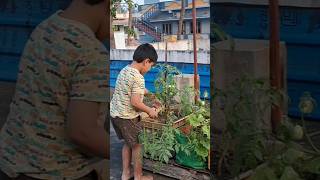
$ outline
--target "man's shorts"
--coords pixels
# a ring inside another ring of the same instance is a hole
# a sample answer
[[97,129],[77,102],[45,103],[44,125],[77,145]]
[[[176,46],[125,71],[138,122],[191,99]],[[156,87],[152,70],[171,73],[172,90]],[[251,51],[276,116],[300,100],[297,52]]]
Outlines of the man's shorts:
[[139,144],[139,140],[138,139],[139,133],[143,130],[141,120],[139,115],[137,118],[131,119],[123,119],[118,117],[112,118],[111,116],[111,121],[115,130],[116,133],[119,139],[124,139],[125,143],[131,148],[133,148],[134,145]]

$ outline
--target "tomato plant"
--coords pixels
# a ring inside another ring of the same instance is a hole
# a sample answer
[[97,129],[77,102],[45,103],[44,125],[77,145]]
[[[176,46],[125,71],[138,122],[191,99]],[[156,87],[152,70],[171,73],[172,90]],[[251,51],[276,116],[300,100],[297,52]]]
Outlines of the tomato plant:
[[158,69],[159,72],[156,79],[155,80],[154,84],[156,93],[156,97],[160,100],[164,107],[163,108],[163,112],[166,118],[168,118],[168,115],[170,111],[170,105],[173,104],[177,104],[177,103],[174,97],[178,94],[178,91],[176,83],[174,79],[175,74],[176,75],[181,74],[181,72],[175,67],[168,64],[157,64],[155,68]]
[[[139,137],[140,141],[144,146],[144,156],[161,163],[168,163],[169,159],[173,157],[175,153],[182,152],[189,156],[191,152],[195,152],[199,156],[205,161],[207,160],[210,146],[210,116],[208,103],[204,101],[200,101],[196,105],[191,97],[194,95],[194,87],[185,87],[179,91],[175,81],[174,76],[180,74],[180,72],[176,67],[166,64],[160,64],[156,66],[159,71],[154,83],[156,92],[155,93],[156,97],[160,100],[163,106],[162,111],[160,115],[164,115],[166,124],[161,131],[152,131],[144,129],[144,130]],[[189,143],[181,144],[177,141],[176,137],[181,134],[181,130],[173,128],[172,125],[178,118],[188,116],[187,121],[193,128],[191,129],[190,133],[187,137]],[[173,109],[171,105],[178,105],[177,109]],[[208,93],[204,94],[207,98]]]
[[[313,112],[315,105],[315,101],[308,92],[303,94],[299,106],[302,114],[301,119],[303,126],[293,123],[288,117],[284,116],[278,129],[273,134],[271,130],[266,129],[264,124],[262,124],[265,111],[267,108],[280,103],[286,97],[283,93],[271,87],[266,80],[254,79],[247,76],[243,76],[233,82],[231,86],[223,90],[216,89],[213,101],[216,105],[215,108],[222,112],[225,118],[226,123],[226,127],[219,136],[222,137],[222,142],[217,147],[216,151],[219,159],[217,165],[217,175],[221,177],[227,175],[222,173],[222,168],[232,176],[237,178],[242,173],[251,170],[252,174],[249,180],[259,180],[263,179],[270,180],[285,180],[316,179],[320,177],[320,154],[318,149],[308,136],[304,123],[304,114]],[[311,147],[303,147],[298,143],[304,136]]]

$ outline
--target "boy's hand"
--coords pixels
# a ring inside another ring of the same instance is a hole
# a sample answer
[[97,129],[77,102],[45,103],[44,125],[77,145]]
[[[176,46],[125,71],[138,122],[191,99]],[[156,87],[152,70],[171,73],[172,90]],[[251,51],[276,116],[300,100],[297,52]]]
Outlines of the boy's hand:
[[159,108],[160,108],[162,104],[161,103],[160,101],[156,99],[153,105],[153,107],[158,109]]
[[149,112],[148,110],[148,115],[152,118],[154,118],[158,117],[158,111],[157,113],[156,108],[150,108]]

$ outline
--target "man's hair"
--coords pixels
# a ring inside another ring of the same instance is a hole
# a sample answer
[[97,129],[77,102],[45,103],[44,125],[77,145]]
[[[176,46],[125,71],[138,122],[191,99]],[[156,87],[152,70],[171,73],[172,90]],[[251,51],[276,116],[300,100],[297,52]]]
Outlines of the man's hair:
[[86,3],[90,5],[95,5],[100,3],[104,1],[105,0],[85,0]]
[[153,46],[147,43],[145,44],[143,44],[137,47],[135,51],[133,56],[133,60],[139,63],[140,63],[146,59],[151,59],[149,60],[156,64],[158,57],[157,53]]

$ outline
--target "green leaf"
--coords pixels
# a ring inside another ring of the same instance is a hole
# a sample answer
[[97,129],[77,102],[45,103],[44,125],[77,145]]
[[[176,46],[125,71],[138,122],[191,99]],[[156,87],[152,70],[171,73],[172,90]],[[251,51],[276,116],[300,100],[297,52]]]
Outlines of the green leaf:
[[291,148],[290,148],[284,153],[283,158],[283,159],[286,163],[291,164],[295,163],[295,162],[304,157],[304,153],[301,151]]
[[260,151],[256,149],[255,148],[254,153],[255,157],[260,161],[264,160],[263,159],[263,155],[262,155],[261,151]]
[[192,155],[191,154],[190,150],[186,149],[184,149],[184,153],[188,156]]
[[207,139],[202,139],[204,140],[200,140],[200,144],[206,148],[208,151],[210,148],[210,141]]
[[166,150],[165,152],[168,157],[172,157],[172,155],[170,151]]
[[210,127],[208,126],[202,126],[202,130],[204,134],[208,137],[210,137]]
[[199,119],[196,114],[192,114],[194,115],[191,115],[188,119],[189,122],[192,127],[197,127],[201,125],[201,121],[200,123]]
[[256,169],[255,168],[254,174],[247,180],[278,180],[277,176],[275,175],[274,170],[267,166],[261,166]]
[[169,162],[169,158],[166,156],[163,158],[165,163],[168,163]]
[[198,145],[195,149],[197,155],[201,156],[202,157],[207,157],[209,152],[208,149],[207,149],[203,146],[202,145]]
[[302,180],[298,174],[291,166],[287,166],[284,171],[280,179],[281,180]]
[[320,157],[319,157],[312,159],[306,162],[303,167],[304,171],[308,171],[307,172],[316,174],[320,175]]

